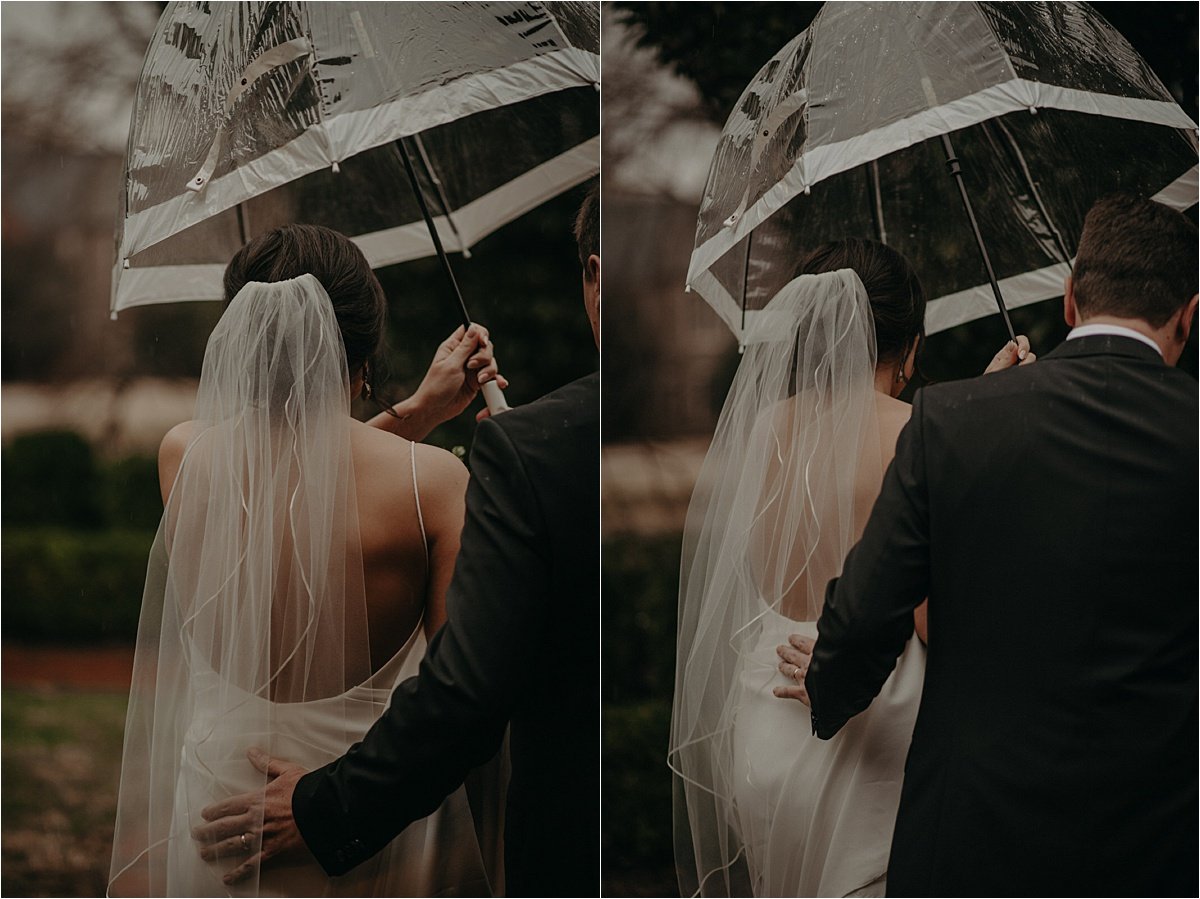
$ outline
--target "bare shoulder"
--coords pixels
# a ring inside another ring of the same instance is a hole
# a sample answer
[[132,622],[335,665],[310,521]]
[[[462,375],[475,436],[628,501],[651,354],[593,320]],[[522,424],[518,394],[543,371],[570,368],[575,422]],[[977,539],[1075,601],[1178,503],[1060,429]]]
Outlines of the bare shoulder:
[[163,438],[159,448],[158,461],[160,488],[164,502],[169,495],[180,468],[184,454],[195,433],[197,425],[195,421],[189,420],[172,427]]
[[[412,482],[408,475],[415,453],[418,487],[422,497],[457,493],[461,498],[469,475],[462,462],[450,452],[426,444],[412,443],[406,439],[360,422],[355,422],[352,431],[356,455],[356,476],[374,479],[378,477],[387,483],[406,486]],[[396,472],[403,472],[406,477],[396,478]]]
[[452,453],[439,447],[416,442],[413,446],[416,457],[418,480],[423,492],[427,488],[435,492],[448,491],[462,495],[469,479],[468,471],[462,461]]
[[912,408],[908,403],[881,393],[877,393],[877,411],[881,434],[894,440],[911,418]]
[[164,458],[181,458],[184,451],[195,432],[197,424],[193,419],[176,425],[167,432],[160,445],[159,454],[160,461]]

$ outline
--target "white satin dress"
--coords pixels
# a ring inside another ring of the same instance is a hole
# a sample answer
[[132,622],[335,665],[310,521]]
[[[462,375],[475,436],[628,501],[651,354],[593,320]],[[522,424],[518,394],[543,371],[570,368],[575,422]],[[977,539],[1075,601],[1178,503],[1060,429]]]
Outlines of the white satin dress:
[[827,741],[813,735],[809,710],[800,702],[773,696],[773,688],[790,683],[777,669],[775,647],[785,644],[790,633],[816,637],[816,622],[796,622],[763,605],[758,634],[744,660],[734,688],[740,692],[732,736],[735,811],[755,896],[883,896],[886,870],[906,759],[923,685],[926,648],[915,635],[911,637],[881,692],[865,711],[853,717],[835,737]]

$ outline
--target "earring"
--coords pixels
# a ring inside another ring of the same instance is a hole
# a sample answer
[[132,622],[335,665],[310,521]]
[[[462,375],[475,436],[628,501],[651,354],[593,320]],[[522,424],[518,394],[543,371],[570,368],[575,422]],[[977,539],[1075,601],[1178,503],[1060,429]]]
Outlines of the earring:
[[373,397],[373,391],[369,382],[370,374],[370,367],[368,361],[364,361],[362,368],[363,388],[362,388],[366,399],[371,400]]
[[897,368],[895,379],[895,383],[906,385],[908,384],[910,379],[904,373],[904,367],[906,360],[902,360],[900,364]]

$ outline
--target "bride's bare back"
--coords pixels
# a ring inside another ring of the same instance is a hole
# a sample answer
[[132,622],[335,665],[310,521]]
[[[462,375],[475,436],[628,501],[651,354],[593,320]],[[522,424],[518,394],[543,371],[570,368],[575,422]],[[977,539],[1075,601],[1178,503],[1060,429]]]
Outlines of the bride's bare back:
[[[455,455],[429,445],[417,444],[354,420],[350,429],[372,670],[377,670],[399,651],[420,623],[430,638],[445,621],[445,593],[453,572],[464,515],[464,493],[469,474]],[[172,429],[164,438],[159,452],[159,477],[164,505],[177,478],[186,448],[195,433],[196,423],[188,420]]]
[[[819,465],[820,471],[799,471],[794,454],[798,448],[778,446],[769,464],[773,469],[789,465],[793,470],[770,475],[766,481],[777,494],[760,498],[760,515],[756,518],[751,548],[755,555],[752,566],[762,577],[773,571],[774,584],[760,583],[757,587],[768,600],[778,595],[780,613],[798,621],[815,620],[829,578],[840,570],[842,540],[822,540],[821,528],[837,528],[846,495],[837,484],[812,484],[811,479],[830,476],[832,469]],[[858,541],[880,491],[883,476],[894,455],[897,438],[912,413],[909,405],[878,390],[873,391],[874,407],[873,426],[866,435],[854,476],[849,539],[851,543]],[[788,506],[801,492],[822,507],[810,510],[811,521],[823,523],[803,540],[780,539],[780,535],[805,525]],[[776,409],[774,425],[781,435],[795,435],[796,416],[812,413],[800,409],[801,398],[793,397]],[[799,481],[809,477],[810,483],[802,487]]]

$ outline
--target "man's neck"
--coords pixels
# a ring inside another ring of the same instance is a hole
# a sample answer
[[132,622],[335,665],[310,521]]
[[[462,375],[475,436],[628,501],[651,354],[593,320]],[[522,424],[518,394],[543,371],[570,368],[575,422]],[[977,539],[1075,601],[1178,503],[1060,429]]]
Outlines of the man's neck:
[[1142,319],[1121,317],[1101,314],[1085,318],[1081,316],[1076,323],[1076,327],[1082,327],[1088,325],[1104,325],[1125,328],[1136,332],[1148,338],[1158,346],[1161,355],[1166,359],[1170,358],[1168,354],[1175,349],[1167,335],[1168,327],[1157,329]]

